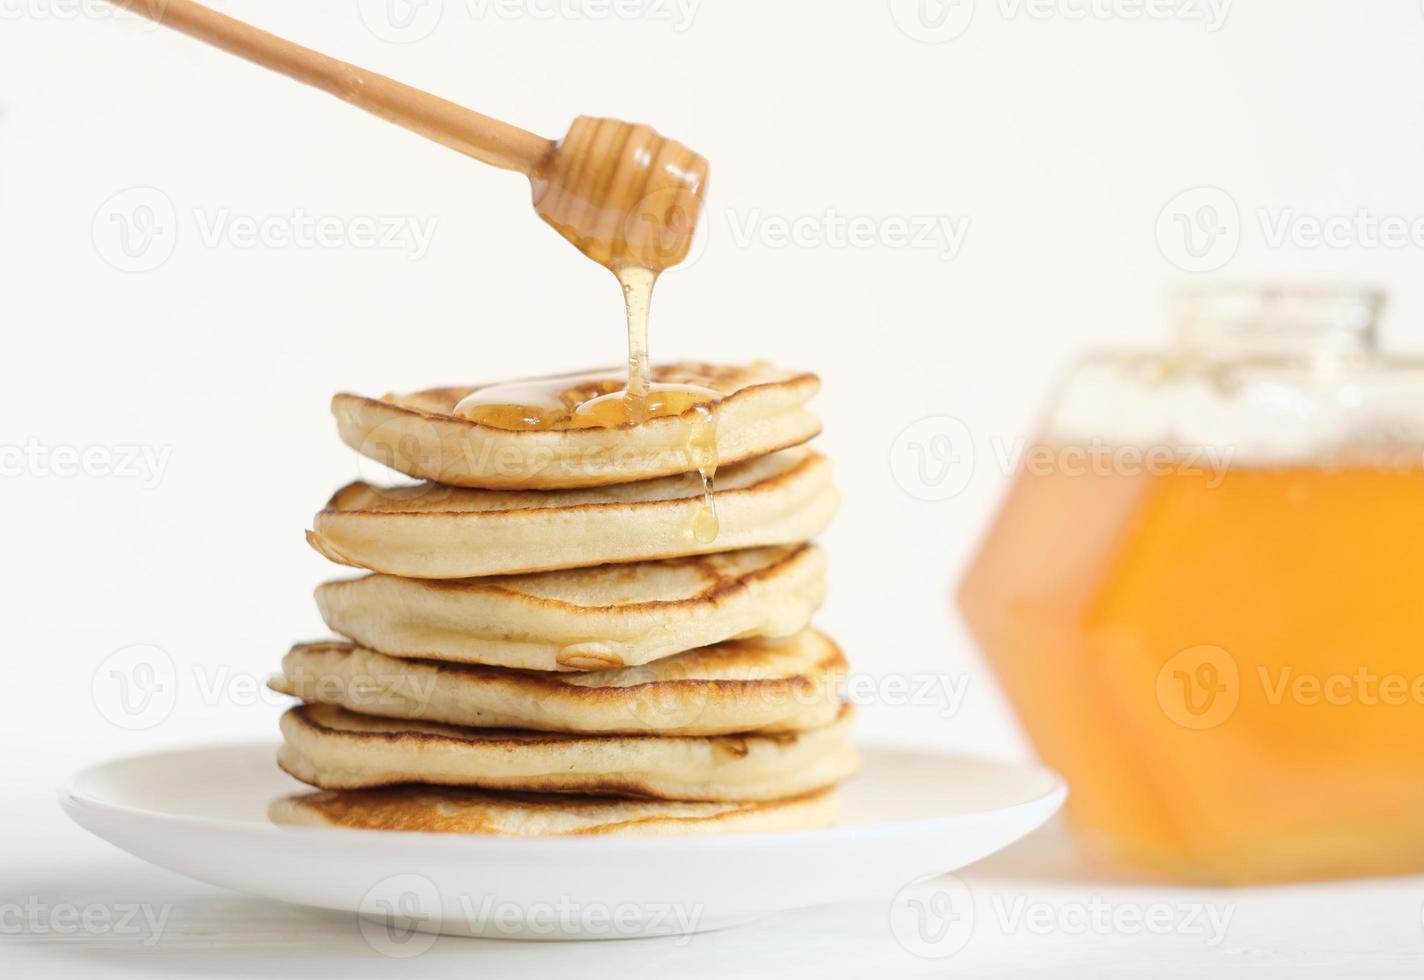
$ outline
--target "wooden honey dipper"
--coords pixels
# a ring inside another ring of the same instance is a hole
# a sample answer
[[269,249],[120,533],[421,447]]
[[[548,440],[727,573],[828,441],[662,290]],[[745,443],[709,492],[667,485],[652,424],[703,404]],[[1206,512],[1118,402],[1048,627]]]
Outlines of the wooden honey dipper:
[[563,139],[555,142],[389,78],[311,50],[189,0],[109,0],[118,6],[331,94],[351,104],[493,166],[524,173],[530,180],[536,212],[587,256],[610,270],[645,269],[655,274],[682,261],[688,253],[706,185],[708,166],[703,157],[645,125],[582,116],[575,119]]

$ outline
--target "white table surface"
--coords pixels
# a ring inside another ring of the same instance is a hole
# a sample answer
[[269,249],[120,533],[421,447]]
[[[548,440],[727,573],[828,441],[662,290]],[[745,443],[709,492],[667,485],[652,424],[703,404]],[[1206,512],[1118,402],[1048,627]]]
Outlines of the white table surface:
[[[352,916],[248,898],[197,883],[131,858],[70,824],[57,809],[52,781],[41,775],[47,760],[70,756],[72,746],[29,745],[11,733],[12,766],[29,774],[9,784],[0,828],[0,974],[16,977],[247,977],[251,976],[556,977],[771,976],[784,977],[1000,976],[1183,977],[1416,977],[1424,975],[1424,876],[1237,890],[1181,888],[1113,880],[1080,861],[1060,826],[1051,825],[1015,847],[960,874],[975,909],[946,930],[944,942],[911,953],[891,928],[888,905],[881,902],[806,910],[735,929],[692,937],[600,943],[531,943],[442,938],[414,959],[388,959],[367,945]],[[142,909],[122,935],[101,924]],[[97,925],[87,929],[72,923],[86,912]],[[1162,916],[1154,930],[1141,923]]]

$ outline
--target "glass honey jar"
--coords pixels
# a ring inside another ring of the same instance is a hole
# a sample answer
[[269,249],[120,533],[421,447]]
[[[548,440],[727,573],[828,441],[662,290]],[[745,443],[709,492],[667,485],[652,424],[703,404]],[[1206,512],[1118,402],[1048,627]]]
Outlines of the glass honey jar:
[[1089,355],[1069,373],[960,589],[958,605],[1041,757],[1069,779],[1069,818],[1092,850],[1175,879],[1239,883],[1424,870],[1424,359],[1383,355],[1375,342],[1381,296],[1367,291],[1229,287],[1189,290],[1176,297],[1177,342],[1167,352]]

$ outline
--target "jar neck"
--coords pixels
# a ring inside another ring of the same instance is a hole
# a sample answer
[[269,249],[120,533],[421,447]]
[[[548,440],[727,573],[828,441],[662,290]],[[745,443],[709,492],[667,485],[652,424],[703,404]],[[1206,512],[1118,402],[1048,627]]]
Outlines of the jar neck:
[[1225,286],[1183,288],[1171,297],[1176,325],[1176,356],[1189,360],[1226,361],[1260,359],[1302,360],[1367,357],[1377,353],[1377,320],[1384,303],[1384,293],[1367,289]]

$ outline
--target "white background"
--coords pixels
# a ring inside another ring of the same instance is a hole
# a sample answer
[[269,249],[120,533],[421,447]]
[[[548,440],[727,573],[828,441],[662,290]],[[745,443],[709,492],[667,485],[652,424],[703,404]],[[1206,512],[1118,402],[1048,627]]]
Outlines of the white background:
[[[863,736],[1022,759],[1029,751],[950,607],[950,593],[1008,480],[1007,465],[1059,372],[1086,347],[1160,346],[1167,338],[1164,291],[1182,281],[1262,279],[1376,283],[1393,295],[1384,337],[1395,348],[1421,347],[1420,244],[1272,242],[1275,221],[1360,215],[1411,222],[1424,215],[1424,12],[1415,0],[1245,0],[1190,3],[961,1],[958,5],[803,0],[630,3],[631,19],[590,0],[513,4],[394,0],[395,27],[385,2],[225,0],[225,11],[552,137],[580,112],[649,121],[713,161],[703,252],[658,289],[652,338],[655,359],[771,360],[823,376],[821,449],[836,459],[846,504],[829,534],[835,591],[820,620],[865,672],[929,674],[968,685],[962,704],[870,705],[862,713]],[[218,52],[113,13],[98,0],[0,0],[0,463],[0,622],[12,684],[4,715],[7,866],[24,872],[1,896],[82,892],[93,868],[96,892],[198,893],[60,827],[50,794],[69,769],[99,757],[188,742],[272,737],[280,704],[254,692],[290,641],[322,634],[309,590],[332,570],[301,541],[310,516],[339,484],[370,473],[337,441],[325,403],[337,389],[373,393],[618,363],[623,343],[617,286],[533,217],[523,183]],[[1187,949],[1218,966],[1288,964],[1297,972],[1376,949],[1376,967],[1418,968],[1420,887],[1397,882],[1242,899],[1259,913],[1230,950]],[[143,732],[108,724],[90,692],[103,658],[133,644],[154,644],[171,657],[181,683],[173,715]],[[299,212],[349,230],[369,218],[434,227],[425,252],[364,246],[349,234],[334,245],[244,243],[232,221],[289,229]],[[906,472],[905,428],[927,416],[950,416],[955,462],[930,501]],[[135,446],[166,462],[156,471],[57,475],[66,453],[94,447],[115,461]],[[1222,229],[1198,274],[1182,239],[1158,233],[1163,210]],[[958,228],[963,240],[918,247],[896,237],[897,224]],[[499,969],[557,975],[578,965],[502,951]],[[1060,939],[1102,970],[1132,944]],[[293,940],[258,903],[239,903],[260,937]],[[868,243],[844,242],[835,223],[853,217],[878,227]],[[705,958],[757,955],[751,939],[720,941]],[[1356,934],[1335,915],[1343,903],[1372,902]],[[234,920],[215,913],[198,928],[219,935]],[[94,972],[101,962],[59,960],[58,967]],[[802,936],[845,932],[813,919]],[[1240,959],[1252,942],[1272,952]]]

